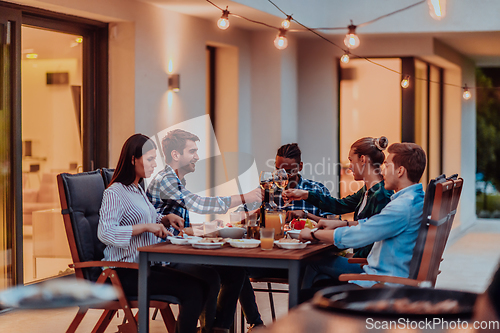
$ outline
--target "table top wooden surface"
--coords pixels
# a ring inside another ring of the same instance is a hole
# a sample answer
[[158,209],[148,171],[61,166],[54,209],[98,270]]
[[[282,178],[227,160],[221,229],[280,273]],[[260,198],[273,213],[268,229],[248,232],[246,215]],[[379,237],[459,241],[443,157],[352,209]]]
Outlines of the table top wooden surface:
[[260,247],[247,249],[239,248],[235,248],[226,243],[221,248],[213,249],[198,249],[194,248],[190,245],[176,245],[168,243],[161,243],[153,245],[139,248],[139,252],[164,253],[198,255],[230,257],[255,258],[278,259],[297,260],[301,260],[330,249],[334,251],[335,247],[333,244],[308,244],[305,249],[287,250],[279,248],[275,245],[272,250],[262,250]]

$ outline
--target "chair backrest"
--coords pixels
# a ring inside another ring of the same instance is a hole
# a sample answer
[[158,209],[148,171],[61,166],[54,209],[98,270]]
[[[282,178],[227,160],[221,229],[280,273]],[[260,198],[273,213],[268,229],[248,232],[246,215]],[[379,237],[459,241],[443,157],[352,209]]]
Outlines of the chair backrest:
[[452,225],[460,197],[463,179],[449,179],[442,175],[431,181],[426,192],[424,204],[424,212],[421,226],[410,265],[410,278],[420,281],[430,281],[434,287],[439,271],[439,267],[447,240],[451,230]]
[[[100,261],[104,257],[103,253],[105,246],[97,237],[97,231],[99,219],[99,210],[101,205],[104,189],[104,184],[100,170],[75,174],[62,173],[57,176],[62,212],[66,231],[73,262]],[[75,273],[78,277],[87,279],[92,281],[96,281],[102,269],[98,267],[75,269]]]
[[104,183],[105,188],[107,188],[110,183],[113,176],[114,172],[115,169],[102,168],[101,171],[102,176]]

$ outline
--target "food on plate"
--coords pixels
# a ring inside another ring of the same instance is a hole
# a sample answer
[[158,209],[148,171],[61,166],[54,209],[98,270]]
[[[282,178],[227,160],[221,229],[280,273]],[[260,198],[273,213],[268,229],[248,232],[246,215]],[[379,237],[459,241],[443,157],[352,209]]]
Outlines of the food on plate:
[[206,238],[200,239],[198,243],[216,243],[225,242],[229,240],[228,238],[216,237],[208,237]]
[[180,231],[178,235],[182,237],[185,235],[190,236],[194,236],[194,232],[192,228],[193,227],[187,227],[181,230]]
[[305,228],[305,227],[310,228],[310,229],[315,228],[316,224],[315,222],[309,219],[304,219],[300,218],[300,219],[295,218],[290,222],[292,229],[299,230],[301,230]]
[[245,227],[245,224],[241,222],[235,222],[231,223],[226,223],[226,227],[233,227],[240,228]]
[[277,242],[282,243],[298,243],[301,242],[297,239],[292,239],[282,238]]
[[402,299],[388,300],[383,300],[367,302],[364,309],[367,311],[393,311],[397,313],[416,314],[441,314],[458,313],[460,310],[459,304],[457,300],[448,299],[437,303],[433,303],[429,301],[411,301],[407,298],[400,298]]

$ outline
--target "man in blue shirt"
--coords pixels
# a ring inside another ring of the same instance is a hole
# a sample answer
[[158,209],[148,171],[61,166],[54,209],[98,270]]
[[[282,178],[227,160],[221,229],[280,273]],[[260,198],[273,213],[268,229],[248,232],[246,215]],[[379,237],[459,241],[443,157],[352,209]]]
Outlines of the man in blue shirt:
[[[367,259],[368,264],[361,268],[359,264],[349,264],[346,257],[333,256],[320,264],[308,265],[304,279],[303,288],[310,288],[315,281],[326,277],[338,282],[338,276],[345,273],[361,273],[405,277],[409,277],[409,268],[423,213],[424,192],[422,186],[419,182],[426,165],[426,155],[421,147],[413,143],[395,143],[388,148],[389,155],[384,163],[385,167],[382,173],[385,181],[385,188],[397,192],[391,197],[391,201],[378,215],[356,221],[322,220],[318,225],[318,231],[313,231],[306,228],[301,232],[300,239],[304,241],[317,240],[334,244],[338,249],[356,248],[375,243]],[[363,287],[370,287],[377,282],[371,281],[351,281],[357,285]]]

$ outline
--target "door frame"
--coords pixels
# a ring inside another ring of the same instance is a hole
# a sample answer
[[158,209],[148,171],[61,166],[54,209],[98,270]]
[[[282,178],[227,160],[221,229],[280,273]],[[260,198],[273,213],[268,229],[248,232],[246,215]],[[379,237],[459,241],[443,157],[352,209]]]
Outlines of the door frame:
[[11,141],[13,198],[12,209],[14,213],[10,224],[13,228],[14,241],[13,248],[13,280],[15,284],[23,284],[23,219],[22,196],[22,132],[21,117],[22,113],[21,102],[21,29],[22,25],[59,32],[81,35],[84,39],[83,48],[83,83],[82,87],[83,115],[83,170],[87,171],[108,166],[108,135],[109,101],[108,78],[108,24],[97,21],[47,10],[0,1],[1,14],[7,13],[13,20],[13,39],[14,49],[12,63],[12,126]]

